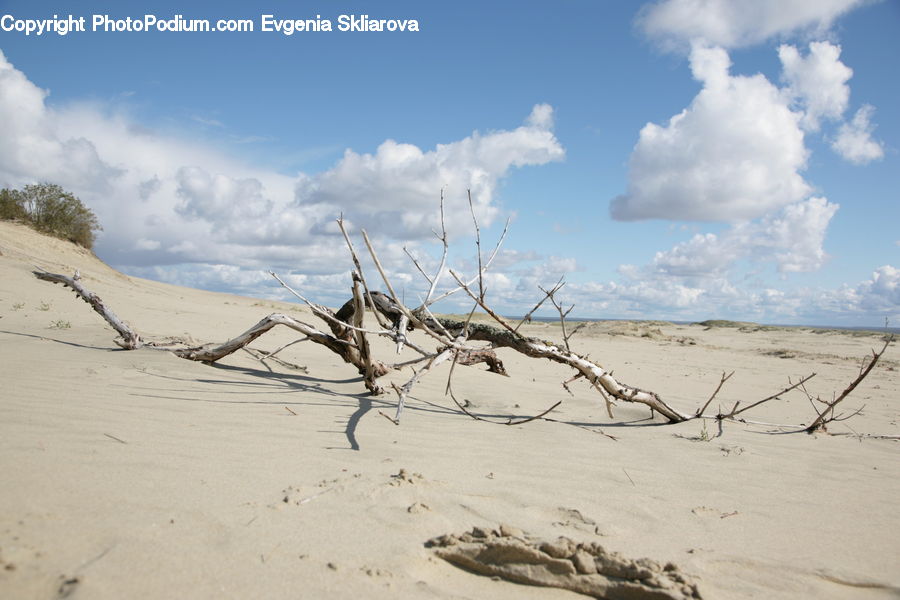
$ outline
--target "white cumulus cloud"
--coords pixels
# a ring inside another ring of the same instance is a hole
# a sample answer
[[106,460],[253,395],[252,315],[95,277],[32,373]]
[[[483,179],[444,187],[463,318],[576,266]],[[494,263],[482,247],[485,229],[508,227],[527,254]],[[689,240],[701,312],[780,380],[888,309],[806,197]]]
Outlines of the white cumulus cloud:
[[754,246],[771,250],[780,272],[811,272],[822,268],[828,257],[824,249],[824,240],[828,226],[839,206],[821,197],[814,197],[805,201],[786,206],[781,213],[764,219],[758,232],[753,232],[746,238],[754,240]]
[[684,278],[717,278],[725,276],[738,261],[745,260],[759,263],[772,262],[781,273],[816,271],[825,263],[828,257],[823,246],[825,235],[831,219],[839,207],[820,197],[813,198],[789,205],[780,211],[757,221],[737,224],[719,235],[711,233],[698,234],[689,240],[678,244],[669,250],[656,253],[652,263],[651,273]]
[[55,116],[45,105],[46,92],[36,86],[20,71],[15,68],[0,50],[0,120],[3,124],[3,132],[0,138],[0,183],[28,180],[51,180],[83,185],[93,185],[117,174],[116,169],[100,158],[93,143],[81,136],[62,134],[59,129],[59,123]]
[[791,110],[783,93],[760,73],[751,77],[729,74],[730,61],[726,50],[697,44],[692,50],[690,59],[693,75],[704,86],[687,109],[672,117],[664,127],[650,122],[643,128],[630,160],[628,191],[612,201],[610,208],[614,219],[631,220],[655,218],[678,220],[716,221],[736,221],[756,218],[773,210],[805,198],[812,189],[799,173],[805,168],[808,153],[804,143],[804,134],[799,125],[801,114]]
[[885,265],[878,268],[872,275],[871,279],[860,284],[858,289],[864,302],[877,309],[900,310],[900,270],[890,265]]
[[832,149],[845,159],[856,164],[865,164],[883,157],[884,151],[881,143],[871,138],[875,127],[871,122],[871,116],[874,112],[874,108],[870,105],[864,105],[856,113],[851,121],[841,125],[836,138],[832,143]]
[[204,219],[215,224],[236,224],[248,219],[264,217],[272,211],[273,203],[264,197],[262,184],[258,179],[252,178],[236,179],[220,173],[213,175],[199,167],[181,167],[175,174],[178,195],[184,202],[176,207],[176,211],[185,216]]
[[795,46],[781,45],[777,51],[783,67],[783,78],[788,84],[787,92],[793,96],[805,109],[802,123],[808,130],[815,131],[819,129],[821,118],[836,120],[841,118],[848,105],[850,92],[847,82],[852,76],[853,71],[839,60],[842,47],[826,42],[811,42],[807,56],[803,57]]
[[776,37],[803,33],[823,36],[838,17],[863,4],[865,0],[662,0],[647,6],[640,12],[637,23],[647,36],[658,41],[667,49],[683,49],[692,40],[702,40],[709,44],[730,48],[749,46]]
[[471,229],[471,219],[466,202],[466,190],[471,190],[473,202],[480,221],[488,226],[498,213],[493,197],[498,183],[513,167],[542,164],[563,159],[565,152],[552,132],[554,110],[549,105],[540,104],[535,106],[523,125],[511,131],[500,131],[483,134],[476,132],[462,140],[438,145],[432,150],[423,150],[414,145],[387,140],[371,154],[347,150],[341,160],[330,170],[299,181],[296,190],[297,203],[301,205],[323,204],[342,209],[358,218],[362,215],[376,228],[402,238],[431,237],[431,230],[440,226],[434,207],[442,189],[446,190],[447,205],[445,211],[448,229],[452,232]]

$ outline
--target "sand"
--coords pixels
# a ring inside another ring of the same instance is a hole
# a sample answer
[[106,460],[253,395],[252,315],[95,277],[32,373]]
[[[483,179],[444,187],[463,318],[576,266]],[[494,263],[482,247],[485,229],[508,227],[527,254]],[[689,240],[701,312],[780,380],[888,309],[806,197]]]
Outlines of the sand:
[[[525,585],[459,568],[425,545],[431,539],[481,528],[498,532],[500,525],[539,541],[566,537],[575,545],[676,566],[706,598],[900,598],[900,441],[845,435],[772,434],[772,427],[726,424],[723,435],[697,421],[676,425],[650,421],[646,407],[619,404],[611,421],[599,399],[583,382],[574,383],[570,397],[559,384],[571,374],[555,365],[500,351],[512,378],[496,376],[478,367],[457,368],[453,387],[477,414],[526,416],[565,400],[547,419],[511,427],[475,421],[455,410],[443,393],[448,365],[428,375],[414,390],[398,427],[378,413],[394,413],[395,396],[368,397],[355,370],[321,347],[304,342],[285,351],[284,359],[303,368],[261,362],[241,351],[210,367],[154,349],[119,350],[112,330],[68,290],[34,279],[32,266],[69,274],[79,268],[85,284],[145,337],[187,336],[199,342],[221,342],[276,311],[322,327],[307,311],[291,304],[186,289],[122,275],[70,243],[43,237],[17,224],[0,223],[0,598],[543,598],[585,598],[573,591]],[[860,359],[882,343],[874,336],[804,330],[713,327],[659,323],[594,323],[572,338],[578,349],[613,369],[618,380],[659,392],[672,405],[689,412],[707,399],[724,371],[737,371],[717,398],[725,405],[759,399],[787,385],[788,379],[816,372],[809,391],[830,398],[857,375]],[[829,429],[836,434],[900,435],[900,355],[895,346],[846,403],[847,410],[866,405],[861,415]],[[795,393],[754,413],[757,419],[777,423],[809,423],[812,413],[807,398]],[[253,345],[269,351],[293,339],[291,332],[275,330]],[[558,325],[533,324],[529,334],[559,340]],[[374,350],[387,358],[390,349],[379,341]],[[404,382],[409,371],[384,378]]]

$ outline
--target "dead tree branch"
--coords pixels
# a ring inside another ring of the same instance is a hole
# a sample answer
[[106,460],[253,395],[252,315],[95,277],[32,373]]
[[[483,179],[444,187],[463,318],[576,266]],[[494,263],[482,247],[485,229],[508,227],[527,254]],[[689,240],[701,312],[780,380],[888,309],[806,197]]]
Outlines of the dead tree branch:
[[[274,313],[264,318],[258,323],[240,335],[222,344],[212,347],[197,347],[172,350],[177,355],[185,359],[207,362],[214,362],[246,346],[263,334],[278,325],[282,325],[303,334],[311,341],[323,345],[343,358],[345,362],[353,364],[362,375],[366,375],[366,365],[355,345],[322,332],[307,324],[280,313]],[[372,368],[376,377],[382,376],[390,370],[388,366],[378,361],[373,361]]]
[[550,300],[552,304],[558,311],[563,341],[567,351],[571,351],[568,340],[570,336],[566,330],[566,318],[570,312],[575,308],[573,304],[569,309],[564,311],[562,305],[558,303],[555,298],[555,294],[565,285],[562,276],[555,286],[549,291],[540,286],[538,286],[541,291],[545,293],[546,298]]
[[884,344],[880,351],[872,350],[872,357],[868,364],[861,367],[859,374],[837,398],[827,404],[827,408],[804,430],[808,433],[813,433],[820,429],[824,430],[827,424],[834,421],[845,420],[839,417],[834,417],[834,408],[855,390],[859,383],[863,381],[870,373],[893,340],[895,336],[891,335],[886,339]]
[[519,425],[543,418],[562,404],[562,400],[558,401],[547,409],[536,415],[517,419],[511,416],[505,421],[490,419],[475,414],[468,410],[467,406],[459,402],[452,390],[452,379],[453,371],[456,361],[454,361],[449,374],[445,393],[450,396],[452,400],[459,410],[474,420],[503,425]]
[[696,412],[696,416],[701,416],[706,410],[710,403],[711,403],[722,388],[725,383],[734,375],[734,371],[730,372],[727,376],[723,371],[721,379],[717,387],[713,393],[704,405]]
[[133,350],[142,347],[144,343],[136,332],[109,309],[97,295],[83,287],[80,282],[80,274],[77,270],[72,278],[59,274],[55,274],[44,271],[33,271],[34,275],[39,279],[53,283],[58,283],[73,290],[77,296],[87,303],[121,336],[115,339],[115,343],[124,349]]
[[[672,423],[687,420],[691,417],[671,407],[662,400],[658,394],[620,383],[611,374],[598,364],[569,350],[560,347],[553,343],[521,335],[473,293],[469,286],[463,283],[460,277],[451,271],[463,290],[491,316],[506,329],[506,331],[480,324],[472,324],[469,339],[476,340],[489,341],[496,347],[507,347],[533,358],[544,358],[570,367],[581,373],[588,381],[601,387],[608,394],[614,398],[627,402],[644,404],[662,415]],[[452,323],[444,322],[445,328]]]
[[450,358],[454,352],[453,348],[448,347],[433,357],[429,361],[422,369],[414,372],[413,376],[401,387],[391,384],[398,396],[398,403],[396,413],[392,421],[399,426],[400,419],[405,403],[407,397],[417,382],[425,375],[438,365]]
[[364,368],[364,383],[367,389],[374,395],[382,394],[383,390],[376,382],[377,376],[375,366],[371,358],[370,349],[366,334],[363,328],[363,321],[365,312],[364,307],[365,302],[360,287],[360,278],[358,274],[354,272],[353,277],[354,322],[356,346],[362,364]]
[[[350,238],[345,228],[342,214],[337,222],[347,245],[357,273],[362,283],[369,306],[373,306],[374,303],[371,297],[370,290],[366,282],[363,270]],[[386,324],[382,320],[380,315],[376,312],[376,319],[380,326],[386,329]]]

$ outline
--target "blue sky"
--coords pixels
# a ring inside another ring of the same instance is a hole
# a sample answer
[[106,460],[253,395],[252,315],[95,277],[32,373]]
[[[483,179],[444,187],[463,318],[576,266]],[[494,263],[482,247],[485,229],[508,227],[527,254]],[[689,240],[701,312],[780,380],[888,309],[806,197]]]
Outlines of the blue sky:
[[[562,275],[567,281],[563,296],[578,316],[607,318],[742,319],[766,322],[879,326],[900,321],[899,85],[895,63],[900,54],[900,3],[835,0],[603,2],[571,0],[564,2],[415,2],[195,3],[181,10],[162,2],[67,3],[0,1],[7,28],[26,19],[85,16],[88,31],[36,36],[0,30],[0,185],[17,187],[37,181],[54,181],[73,191],[98,214],[105,229],[95,250],[107,262],[129,273],[195,287],[274,297],[284,293],[264,272],[272,268],[312,298],[337,305],[347,296],[350,263],[333,221],[339,214],[372,236],[389,271],[410,299],[427,288],[402,250],[404,246],[434,269],[440,249],[433,241],[441,189],[445,194],[453,269],[470,274],[476,264],[465,190],[471,189],[486,246],[496,239],[508,218],[511,230],[486,281],[493,304],[507,314],[522,314]],[[261,32],[261,14],[283,19],[338,19],[340,14],[417,20],[419,32]],[[115,18],[251,19],[255,32],[91,32],[95,13]],[[463,311],[468,304],[462,297],[440,308]]]

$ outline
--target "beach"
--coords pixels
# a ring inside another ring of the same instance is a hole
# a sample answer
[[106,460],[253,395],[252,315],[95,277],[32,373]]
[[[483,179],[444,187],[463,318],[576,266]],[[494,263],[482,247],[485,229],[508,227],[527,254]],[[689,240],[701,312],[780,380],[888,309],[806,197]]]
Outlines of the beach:
[[[859,414],[810,436],[779,426],[809,424],[816,414],[806,395],[796,390],[747,413],[753,424],[696,420],[671,425],[642,405],[617,402],[610,420],[601,396],[583,380],[561,387],[574,373],[560,365],[498,349],[510,376],[498,376],[479,366],[454,368],[453,390],[471,413],[499,421],[536,415],[562,400],[545,418],[513,426],[471,419],[445,393],[450,364],[441,365],[415,385],[398,426],[392,420],[397,394],[369,395],[355,369],[321,346],[304,342],[280,352],[281,363],[237,352],[211,365],[183,359],[156,347],[125,351],[114,344],[115,332],[68,289],[35,279],[34,268],[70,275],[79,270],[82,283],[147,339],[219,344],[275,312],[327,329],[302,305],[183,288],[122,275],[79,246],[0,221],[0,473],[0,598],[579,598],[578,593],[479,575],[442,559],[425,543],[439,536],[504,525],[536,539],[598,544],[623,556],[673,564],[695,582],[703,598],[900,598],[900,459],[900,355],[894,345],[840,408],[848,414],[864,406]],[[827,400],[858,376],[861,361],[884,344],[879,333],[642,322],[593,322],[571,337],[571,345],[631,385],[656,392],[680,411],[691,413],[705,404],[725,373],[735,372],[713,401],[717,405],[752,404],[815,372],[806,389]],[[276,328],[250,345],[269,352],[298,338],[294,331]],[[561,341],[559,324],[534,322],[523,329],[528,336]],[[375,356],[395,361],[390,341],[373,340]],[[412,375],[408,369],[389,373],[382,382],[402,384]],[[434,342],[416,332],[412,339],[429,348]]]

